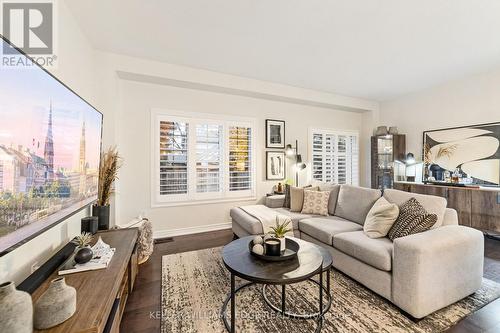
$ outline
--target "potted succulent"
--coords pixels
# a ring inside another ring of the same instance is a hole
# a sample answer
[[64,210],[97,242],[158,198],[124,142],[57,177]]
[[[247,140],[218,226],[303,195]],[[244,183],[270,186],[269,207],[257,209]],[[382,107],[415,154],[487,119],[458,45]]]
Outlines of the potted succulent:
[[280,240],[281,244],[280,245],[280,251],[284,251],[286,247],[286,242],[285,235],[293,229],[287,227],[291,222],[292,221],[288,218],[286,219],[282,222],[280,222],[280,217],[276,215],[276,226],[272,227],[270,227],[271,231],[271,235]]
[[83,264],[91,260],[93,256],[93,252],[90,246],[91,241],[92,243],[93,237],[91,233],[84,232],[76,237],[71,242],[76,245],[75,254],[74,258],[75,262],[79,264]]
[[114,191],[113,185],[116,179],[118,179],[118,171],[121,166],[121,159],[115,147],[111,147],[102,155],[99,170],[98,198],[97,203],[92,206],[92,215],[98,217],[98,230],[105,230],[109,229],[110,205],[110,198]]

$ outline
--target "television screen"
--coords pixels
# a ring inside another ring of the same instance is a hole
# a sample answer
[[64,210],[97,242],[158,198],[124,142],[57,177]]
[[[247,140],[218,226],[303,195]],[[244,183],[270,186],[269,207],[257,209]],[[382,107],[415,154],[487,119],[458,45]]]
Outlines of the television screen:
[[[0,255],[4,254],[56,224],[96,200],[98,187],[98,170],[100,159],[102,114],[42,68],[35,65],[27,67],[22,65],[29,59],[20,52],[19,57],[25,58],[18,68],[0,66]],[[1,38],[3,48],[7,42]]]

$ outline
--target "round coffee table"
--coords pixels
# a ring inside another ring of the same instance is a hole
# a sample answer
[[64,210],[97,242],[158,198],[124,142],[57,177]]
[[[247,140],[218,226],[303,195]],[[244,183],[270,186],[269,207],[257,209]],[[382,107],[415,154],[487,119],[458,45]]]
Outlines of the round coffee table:
[[[318,245],[313,244],[299,239],[293,239],[301,245],[305,242],[314,246],[319,250],[323,258],[322,273],[326,273],[326,287],[322,285],[319,281],[309,278],[309,282],[310,281],[320,286],[322,286],[328,298],[327,304],[323,309],[322,315],[328,312],[331,306],[332,302],[331,292],[330,277],[330,271],[333,263],[333,259],[329,251],[323,247]],[[265,301],[272,309],[285,315],[289,317],[303,319],[309,319],[314,318],[319,316],[321,314],[319,312],[315,312],[306,314],[297,314],[285,311],[272,303],[267,296],[267,290],[268,284],[264,284],[262,288],[262,293]]]
[[[278,311],[284,315],[288,315],[285,308],[286,292],[286,285],[300,282],[308,280],[315,275],[319,275],[318,291],[319,293],[319,309],[316,314],[317,318],[317,327],[316,332],[320,332],[324,313],[323,308],[323,254],[321,250],[317,245],[294,238],[301,246],[296,258],[289,260],[277,262],[269,262],[261,260],[251,255],[248,248],[248,244],[253,239],[253,235],[235,240],[224,247],[222,251],[222,256],[224,264],[231,274],[231,290],[223,304],[221,314],[226,329],[231,333],[235,333],[235,305],[236,293],[243,289],[256,283],[260,283],[266,285],[282,285],[281,309]],[[235,281],[235,276],[250,281],[236,288]],[[227,321],[226,310],[229,302],[231,302],[231,324]]]

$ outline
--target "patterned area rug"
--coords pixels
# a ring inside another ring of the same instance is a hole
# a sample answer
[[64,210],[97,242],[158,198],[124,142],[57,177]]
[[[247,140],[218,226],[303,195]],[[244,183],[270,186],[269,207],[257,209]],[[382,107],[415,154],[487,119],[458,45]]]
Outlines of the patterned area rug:
[[[162,261],[162,315],[161,332],[206,333],[226,333],[220,314],[221,307],[230,287],[230,275],[224,266],[220,255],[221,248],[210,249],[163,256]],[[325,318],[322,332],[441,332],[472,312],[477,310],[500,296],[500,284],[487,279],[483,279],[483,285],[479,291],[463,300],[449,306],[418,321],[414,321],[408,318],[389,302],[338,271],[332,269],[331,282],[333,303]],[[314,332],[316,325],[315,320],[306,320],[283,318],[270,309],[262,298],[260,285],[254,285],[240,291],[237,295],[236,312],[236,332],[277,332],[296,333]],[[287,310],[303,313],[318,309],[318,287],[309,281],[287,287]],[[271,286],[268,290],[268,298],[276,305],[280,305],[280,294],[277,288]],[[236,279],[237,286],[247,281]]]

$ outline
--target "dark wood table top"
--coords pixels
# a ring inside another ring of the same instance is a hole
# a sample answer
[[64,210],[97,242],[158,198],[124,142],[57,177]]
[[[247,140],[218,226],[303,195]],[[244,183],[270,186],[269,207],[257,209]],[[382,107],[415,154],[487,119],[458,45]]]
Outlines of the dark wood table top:
[[296,258],[288,260],[276,262],[270,262],[259,259],[250,254],[248,244],[255,236],[248,236],[234,241],[225,246],[222,251],[223,262],[228,270],[237,276],[249,281],[253,282],[269,284],[288,284],[303,281],[317,274],[323,270],[323,255],[317,245],[295,238],[292,239],[300,244],[300,248]]

